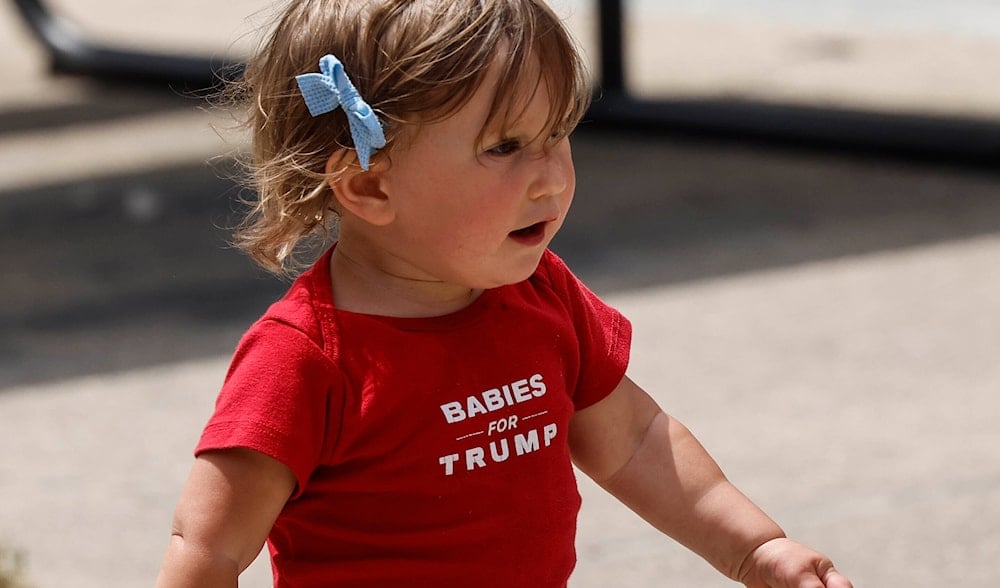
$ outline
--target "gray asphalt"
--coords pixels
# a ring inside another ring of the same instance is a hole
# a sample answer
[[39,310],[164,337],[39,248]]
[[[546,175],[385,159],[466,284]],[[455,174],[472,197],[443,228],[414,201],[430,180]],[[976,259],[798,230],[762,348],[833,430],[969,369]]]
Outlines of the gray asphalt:
[[[585,128],[574,139],[578,179],[577,203],[554,247],[588,283],[633,320],[636,332],[630,374],[698,435],[734,481],[784,525],[789,534],[829,554],[858,587],[993,587],[1000,547],[1000,173],[990,170]],[[0,321],[0,545],[25,553],[28,579],[36,588],[152,585],[167,539],[171,510],[191,463],[190,452],[209,411],[237,337],[285,285],[262,275],[224,244],[237,188],[225,175],[226,163],[203,163],[230,148],[209,131],[211,121],[190,100],[48,76],[40,53],[0,6],[0,42],[7,50],[0,66],[12,81],[0,91]],[[586,480],[580,480],[584,498],[573,587],[732,586],[698,558],[645,525]],[[241,586],[267,586],[269,571],[261,559],[244,576]],[[90,0],[92,22],[111,21],[113,3]]]

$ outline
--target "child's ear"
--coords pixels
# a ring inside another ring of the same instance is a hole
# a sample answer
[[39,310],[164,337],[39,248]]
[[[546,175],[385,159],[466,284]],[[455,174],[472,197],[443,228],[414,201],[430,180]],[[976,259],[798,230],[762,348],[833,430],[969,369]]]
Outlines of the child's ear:
[[327,161],[326,170],[333,193],[342,210],[370,223],[377,226],[383,226],[392,222],[395,214],[388,195],[382,190],[382,172],[388,164],[385,157],[376,158],[365,172],[357,162],[356,153],[352,150],[339,149]]

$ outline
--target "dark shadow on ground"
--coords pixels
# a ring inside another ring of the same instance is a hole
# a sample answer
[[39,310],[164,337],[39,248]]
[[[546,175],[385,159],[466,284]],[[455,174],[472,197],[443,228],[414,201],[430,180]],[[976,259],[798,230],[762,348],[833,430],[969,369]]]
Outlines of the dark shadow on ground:
[[568,224],[554,246],[600,291],[665,284],[962,238],[1000,231],[1000,171],[974,166],[938,165],[927,161],[880,159],[829,151],[793,150],[747,143],[670,139],[652,134],[580,133],[574,147],[577,169],[577,196]]
[[72,91],[67,91],[67,100],[43,104],[27,104],[19,108],[7,108],[0,112],[0,135],[24,132],[36,132],[73,126],[106,122],[164,112],[177,111],[190,111],[193,106],[204,104],[204,98],[181,88],[169,88],[131,84],[121,84],[74,79],[66,81],[72,84]]
[[[938,167],[928,164],[853,159],[842,155],[784,151],[753,146],[582,129],[574,140],[578,182],[575,207],[553,247],[597,292],[608,293],[1000,232],[1000,175],[981,170]],[[287,282],[266,275],[226,244],[238,190],[225,170],[199,165],[122,177],[112,177],[0,195],[0,245],[3,249],[0,320],[0,388],[228,354],[245,328],[287,287]]]

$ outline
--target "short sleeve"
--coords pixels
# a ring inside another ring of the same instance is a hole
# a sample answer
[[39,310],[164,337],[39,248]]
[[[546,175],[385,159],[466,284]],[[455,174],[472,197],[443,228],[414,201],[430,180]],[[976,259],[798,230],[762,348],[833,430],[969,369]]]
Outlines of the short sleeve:
[[567,306],[577,338],[580,352],[580,365],[576,388],[573,394],[573,402],[576,410],[580,410],[596,403],[608,396],[624,378],[630,355],[632,330],[630,321],[617,310],[604,302],[574,275],[560,258],[551,252],[547,251],[542,263],[551,283]]
[[205,428],[195,451],[196,456],[211,450],[235,448],[251,449],[272,457],[292,469],[298,484],[294,497],[299,495],[312,473],[320,462],[331,433],[329,423],[334,420],[330,408],[331,391],[337,382],[332,364],[317,345],[300,331],[284,323],[265,319],[253,326],[240,342],[217,400],[215,410]]

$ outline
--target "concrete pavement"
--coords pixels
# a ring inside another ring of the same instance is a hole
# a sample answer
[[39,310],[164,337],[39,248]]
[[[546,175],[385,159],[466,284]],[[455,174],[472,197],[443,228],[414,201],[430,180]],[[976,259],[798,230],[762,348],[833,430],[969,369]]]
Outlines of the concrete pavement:
[[[784,524],[789,533],[829,553],[859,586],[991,586],[1000,542],[1000,435],[996,423],[1000,382],[1000,299],[995,268],[1000,255],[1000,236],[992,236],[611,294],[609,298],[637,325],[631,375],[692,428],[738,484]],[[0,445],[6,449],[0,472],[0,529],[5,540],[28,550],[31,576],[38,586],[147,586],[156,572],[174,500],[191,461],[188,456],[225,369],[226,357],[218,357],[8,389],[0,395]],[[699,560],[660,536],[584,479],[576,587],[730,585]],[[242,585],[266,586],[267,565],[254,565]]]
[[[587,281],[633,320],[636,330],[631,375],[698,435],[734,481],[797,537],[828,553],[859,587],[992,587],[1000,539],[1000,176],[986,172],[654,137],[584,131],[574,141],[579,180],[576,204],[556,248]],[[0,89],[0,244],[3,248],[0,325],[0,542],[27,554],[28,578],[37,588],[152,585],[166,541],[171,510],[190,463],[190,450],[209,411],[237,336],[283,286],[256,273],[236,254],[223,248],[222,224],[233,187],[200,163],[231,148],[210,131],[210,119],[187,102],[45,76],[41,57],[4,12],[0,13],[8,59],[2,66],[17,82]],[[651,529],[584,479],[575,587],[732,586],[696,557]],[[112,3],[90,0],[76,8],[82,23],[112,36],[127,30]],[[924,103],[952,113],[970,107],[957,91]],[[257,562],[241,581],[244,586],[267,586],[267,562]],[[212,31],[194,26],[184,33],[192,44],[204,43]],[[914,100],[921,84],[896,82],[893,90]],[[39,130],[16,122],[34,115]]]

